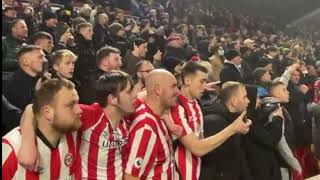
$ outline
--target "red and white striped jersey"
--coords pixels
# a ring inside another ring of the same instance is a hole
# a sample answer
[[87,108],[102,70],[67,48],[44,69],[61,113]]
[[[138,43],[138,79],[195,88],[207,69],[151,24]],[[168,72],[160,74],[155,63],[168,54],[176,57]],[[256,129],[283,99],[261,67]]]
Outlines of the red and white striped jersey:
[[130,127],[129,134],[128,146],[129,152],[128,160],[125,171],[127,174],[144,179],[154,179],[161,180],[159,179],[168,180],[175,179],[174,176],[176,176],[175,169],[172,145],[172,140],[170,135],[165,125],[163,120],[156,114],[143,102],[137,107],[133,122]]
[[20,126],[11,131],[2,138],[2,180],[16,179],[20,180],[24,179],[31,180],[64,179],[75,179],[75,170],[77,167],[78,156],[76,148],[76,133],[65,135],[60,138],[58,146],[54,149],[49,143],[49,142],[39,130],[37,130],[37,136],[36,140],[37,147],[39,151],[40,157],[40,172],[32,172],[27,170],[21,166],[18,162],[17,157],[17,153],[21,145],[21,137]]
[[79,132],[81,136],[80,156],[82,161],[81,169],[81,175],[82,179],[101,179],[105,180],[122,179],[124,166],[125,158],[122,154],[126,154],[125,146],[128,140],[128,127],[127,123],[122,119],[117,127],[112,127],[110,120],[104,112],[102,108],[99,104],[96,103],[91,105],[80,105],[83,112],[82,115],[82,121],[83,125]]
[[[193,133],[199,138],[197,139],[203,139],[203,117],[201,109],[197,101],[195,100],[189,100],[184,96],[180,94],[178,97],[178,101],[177,105],[171,108],[171,117],[174,123],[182,127],[183,131],[182,137],[183,136]],[[177,164],[178,168],[183,179],[190,180],[195,180],[199,179],[201,164],[201,158],[193,155],[191,151],[185,148],[186,147],[182,144],[180,142],[175,151],[175,157]]]

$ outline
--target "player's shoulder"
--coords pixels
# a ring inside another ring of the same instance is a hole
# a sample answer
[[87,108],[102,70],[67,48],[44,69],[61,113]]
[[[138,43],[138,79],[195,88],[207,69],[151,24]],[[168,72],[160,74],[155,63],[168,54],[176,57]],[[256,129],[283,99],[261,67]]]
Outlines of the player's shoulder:
[[20,127],[17,127],[13,129],[4,136],[2,138],[2,143],[5,143],[10,145],[14,147],[19,146],[20,146],[21,142],[21,132]]

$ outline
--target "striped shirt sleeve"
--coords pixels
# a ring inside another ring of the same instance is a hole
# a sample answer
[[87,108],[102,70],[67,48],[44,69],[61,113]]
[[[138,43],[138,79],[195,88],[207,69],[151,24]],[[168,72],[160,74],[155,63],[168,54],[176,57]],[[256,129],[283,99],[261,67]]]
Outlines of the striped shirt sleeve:
[[190,127],[188,122],[190,121],[187,119],[185,110],[181,105],[177,105],[172,108],[171,109],[171,117],[174,123],[179,126],[182,127],[183,131],[182,136],[184,136],[193,133],[193,131]]
[[148,174],[151,168],[154,164],[156,155],[156,144],[157,136],[156,134],[149,125],[145,124],[143,126],[132,129],[132,130],[129,135],[129,139],[128,144],[130,150],[127,164],[125,172],[133,176],[137,177],[141,177],[146,174]]
[[17,158],[12,146],[10,144],[6,139],[2,139],[2,179],[4,180],[8,180],[13,179],[18,167],[18,163]]

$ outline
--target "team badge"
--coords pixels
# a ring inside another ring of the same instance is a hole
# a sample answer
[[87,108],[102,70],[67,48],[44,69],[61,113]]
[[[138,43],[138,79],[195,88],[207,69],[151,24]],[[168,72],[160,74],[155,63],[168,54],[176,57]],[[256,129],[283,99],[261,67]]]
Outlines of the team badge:
[[64,160],[65,166],[70,167],[72,165],[73,161],[73,157],[71,153],[67,153]]
[[137,168],[141,168],[143,162],[142,158],[139,157],[135,159],[134,167],[135,166]]

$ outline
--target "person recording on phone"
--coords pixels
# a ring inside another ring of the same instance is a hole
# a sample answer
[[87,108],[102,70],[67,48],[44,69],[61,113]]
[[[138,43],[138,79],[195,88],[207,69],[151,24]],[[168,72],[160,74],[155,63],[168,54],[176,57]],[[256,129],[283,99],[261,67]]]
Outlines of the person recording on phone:
[[247,135],[243,137],[244,141],[244,145],[249,168],[253,179],[266,180],[281,180],[281,175],[279,162],[276,149],[282,135],[283,114],[282,109],[280,106],[279,101],[272,101],[275,103],[261,105],[261,99],[259,96],[258,87],[253,85],[247,85],[246,89],[250,102],[247,109],[249,119],[252,119],[252,125]]
[[[252,180],[248,167],[244,152],[244,150],[241,145],[241,134],[234,134],[215,150],[202,157],[202,163],[200,176],[200,180],[209,180],[213,179],[226,180],[242,180],[240,179]],[[219,97],[221,102],[214,105],[204,113],[204,123],[203,125],[204,139],[219,132],[237,120],[240,114],[242,115],[244,121],[251,121],[244,116],[250,101],[247,96],[247,92],[245,86],[241,83],[232,81],[228,81],[222,85]]]
[[33,41],[32,39],[32,44],[40,46],[45,54],[45,58],[47,59],[48,63],[45,63],[45,68],[46,70],[51,67],[52,67],[52,63],[51,56],[53,51],[54,45],[53,38],[49,33],[42,31],[38,31],[34,36]]
[[[301,176],[302,171],[301,166],[298,160],[293,154],[293,150],[295,146],[295,137],[293,121],[292,117],[288,111],[281,105],[289,102],[289,92],[287,89],[287,85],[279,78],[272,81],[270,85],[268,86],[269,96],[261,99],[262,108],[271,115],[277,108],[272,108],[276,103],[276,106],[280,106],[282,110],[283,117],[282,132],[281,138],[277,146],[277,158],[280,166],[281,176],[281,180],[290,180],[294,172],[297,176]],[[268,121],[269,123],[273,121]]]

